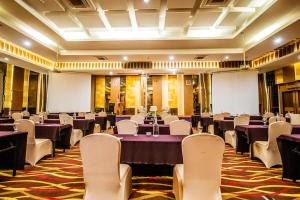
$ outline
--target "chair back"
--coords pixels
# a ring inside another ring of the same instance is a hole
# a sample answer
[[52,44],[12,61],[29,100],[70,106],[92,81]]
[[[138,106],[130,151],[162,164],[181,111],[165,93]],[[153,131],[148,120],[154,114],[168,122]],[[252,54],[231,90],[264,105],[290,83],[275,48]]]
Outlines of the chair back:
[[225,117],[230,117],[232,115],[228,112],[222,112],[221,114]]
[[164,120],[165,117],[169,115],[170,114],[166,111],[162,111],[160,114],[161,119]]
[[157,110],[157,106],[150,106],[150,107],[149,111],[152,112],[156,112]]
[[163,112],[167,112],[168,114],[169,110],[169,107],[166,106],[165,105],[162,109]]
[[214,114],[213,117],[214,122],[216,120],[224,120],[224,117],[226,117],[222,114]]
[[179,120],[179,118],[177,116],[173,115],[169,115],[164,118],[164,122],[165,124],[169,124],[173,121]]
[[85,113],[84,117],[86,118],[84,119],[95,119],[95,114],[93,113]]
[[23,118],[23,114],[18,112],[15,113],[14,114],[13,112],[12,117],[15,121],[20,120]]
[[250,115],[248,114],[242,113],[244,114],[240,114],[239,117],[248,117],[250,120]]
[[27,144],[35,144],[35,123],[31,120],[23,119],[21,119],[16,122],[15,121],[15,125],[18,131],[26,132],[28,133],[27,138]]
[[85,117],[85,114],[87,113],[83,112],[79,112],[78,115],[78,117]]
[[263,114],[263,118],[269,118],[275,116],[274,113],[270,112],[267,112]]
[[121,187],[120,182],[120,160],[121,144],[120,140],[116,137],[108,134],[91,134],[81,139],[80,144],[80,151],[82,160],[83,168],[83,174],[86,190],[84,199],[92,199],[97,197],[97,199],[117,199],[118,195],[118,191]]
[[201,112],[201,117],[210,117],[210,113],[204,112],[202,114]]
[[131,116],[130,120],[134,121],[138,124],[144,124],[144,120],[145,118],[141,115],[134,115],[132,116]]
[[60,123],[63,124],[69,124],[73,126],[73,117],[68,115],[69,114],[59,114]]
[[286,118],[282,116],[272,116],[274,117],[270,117],[269,120],[269,124],[273,123],[277,121],[284,121],[285,123],[286,119]]
[[185,120],[177,120],[170,122],[170,134],[173,135],[189,135],[191,132],[191,123]]
[[27,111],[22,111],[23,116],[29,117],[30,115],[31,114]]
[[49,117],[47,115],[49,114],[46,112],[41,112],[37,115],[39,115],[39,117],[43,117],[43,119],[47,119]]
[[239,117],[235,117],[234,120],[234,128],[239,125],[249,125],[250,119],[250,117],[246,116],[247,117],[240,116]]
[[300,114],[296,114],[290,113],[290,121],[292,125],[300,125]]
[[137,134],[138,130],[138,125],[135,121],[129,120],[122,120],[116,123],[118,134],[128,134],[132,135]]
[[184,170],[183,199],[195,199],[195,197],[201,197],[201,199],[217,199],[217,194],[219,194],[221,183],[221,173],[223,156],[225,148],[224,140],[220,137],[215,135],[207,134],[194,134],[183,139],[182,143],[182,147]]
[[102,111],[98,113],[98,116],[105,117],[107,116],[107,113],[103,111]]
[[282,121],[276,121],[278,122],[274,122],[270,124],[269,123],[268,134],[268,149],[273,150],[278,150],[277,142],[276,139],[281,135],[290,135],[292,131],[292,126],[290,123]]
[[39,123],[40,121],[40,116],[38,115],[33,115],[28,118],[31,120],[35,123]]

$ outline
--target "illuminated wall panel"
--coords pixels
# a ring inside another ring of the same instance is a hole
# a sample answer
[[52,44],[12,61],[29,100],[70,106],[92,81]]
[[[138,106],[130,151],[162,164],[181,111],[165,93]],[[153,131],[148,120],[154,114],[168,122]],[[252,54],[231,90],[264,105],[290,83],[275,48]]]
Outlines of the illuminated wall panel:
[[105,106],[105,77],[103,76],[98,76],[96,77],[95,92],[95,108],[104,108]]
[[29,79],[30,71],[26,69],[24,69],[24,77],[23,92],[23,99],[22,108],[26,108],[27,110],[28,106],[28,99],[29,83]]
[[138,76],[126,76],[126,108],[135,108],[135,107],[140,105],[141,101],[140,88],[140,77]]
[[11,64],[7,64],[5,81],[5,85],[4,96],[5,94],[4,101],[4,108],[6,108],[11,109],[12,103],[11,104],[12,99],[12,95],[13,79],[13,74],[14,66]]
[[177,94],[178,96],[177,92],[178,88],[177,87],[177,76],[175,75],[171,75],[169,76],[168,77],[168,102],[169,108],[178,108],[178,102],[177,104],[178,99]]

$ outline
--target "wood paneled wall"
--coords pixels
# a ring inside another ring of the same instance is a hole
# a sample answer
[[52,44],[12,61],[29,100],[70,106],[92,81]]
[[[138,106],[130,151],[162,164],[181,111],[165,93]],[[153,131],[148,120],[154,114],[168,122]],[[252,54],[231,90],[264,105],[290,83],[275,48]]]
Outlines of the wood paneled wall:
[[110,103],[115,103],[114,112],[117,112],[118,109],[118,105],[120,101],[119,98],[120,100],[120,77],[112,77],[111,80],[111,90],[110,99]]
[[187,115],[192,115],[193,113],[193,92],[192,75],[185,75],[184,78],[184,112],[185,110],[184,114]]
[[24,69],[19,67],[14,66],[13,81],[13,87],[12,104],[12,111],[20,111],[22,110],[23,98],[23,93],[24,75]]
[[162,109],[162,76],[156,75],[158,76],[152,76],[152,80],[153,94],[153,105],[156,105],[158,109],[158,111],[161,111]]

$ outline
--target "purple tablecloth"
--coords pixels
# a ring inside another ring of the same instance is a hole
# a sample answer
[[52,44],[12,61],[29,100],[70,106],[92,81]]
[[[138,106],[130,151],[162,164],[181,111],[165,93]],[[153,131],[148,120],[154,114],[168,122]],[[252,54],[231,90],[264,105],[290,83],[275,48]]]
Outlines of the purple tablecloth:
[[[154,120],[150,119],[145,119],[144,122],[144,124],[153,124]],[[164,124],[164,120],[157,120],[157,123],[160,124]]]
[[[85,134],[85,135],[90,134],[92,134],[94,129],[95,121],[96,120],[90,119],[77,119],[77,118],[73,120],[74,129],[78,129],[82,130]],[[46,124],[60,124],[60,120],[58,119],[45,119],[44,122]]]
[[[27,132],[7,131],[0,131],[0,149],[7,147],[7,142],[12,142],[16,147],[16,169],[24,170],[25,160],[27,141]],[[4,152],[0,154],[0,168],[5,169],[12,169],[13,163],[13,152],[11,151],[7,151],[9,152]]]
[[178,116],[179,120],[185,120],[189,122],[192,122],[191,116]]
[[4,123],[14,123],[14,119],[10,118],[11,119],[7,118],[0,118],[0,122],[1,124]]
[[[244,125],[240,126],[236,126],[235,128],[237,136],[236,138],[237,140],[237,146],[236,151],[239,152],[248,152],[249,150],[249,146],[253,146],[251,145],[256,141],[267,141],[268,139],[268,125]],[[292,135],[293,134],[299,134],[300,132],[300,125],[293,125]],[[252,151],[251,153],[251,158],[253,158]]]
[[278,146],[281,156],[283,169],[282,173],[282,177],[284,178],[293,179],[294,183],[297,179],[300,179],[300,134],[296,134],[294,135],[282,135],[277,138],[277,142]]
[[123,120],[129,120],[130,118],[130,116],[116,116],[116,122]]
[[182,157],[181,142],[185,136],[181,136],[161,135],[157,137],[142,135],[137,136],[127,135],[117,135],[117,137],[121,137],[121,162],[131,164],[165,164],[172,165],[179,164],[183,162]]
[[[153,133],[153,125],[147,124],[140,124],[138,129],[138,133],[140,136],[140,134],[144,135],[147,133],[145,132],[149,132]],[[159,134],[162,135],[170,135],[170,132],[169,125],[159,125]],[[114,127],[114,134],[118,134],[118,132],[117,127]]]

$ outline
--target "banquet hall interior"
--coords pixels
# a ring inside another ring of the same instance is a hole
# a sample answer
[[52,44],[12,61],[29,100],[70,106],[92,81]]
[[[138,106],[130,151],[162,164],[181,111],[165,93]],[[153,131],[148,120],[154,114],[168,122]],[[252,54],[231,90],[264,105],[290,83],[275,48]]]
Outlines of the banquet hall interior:
[[219,199],[248,200],[300,200],[300,0],[294,0],[0,0],[0,199],[22,199],[149,200],[215,200]]

